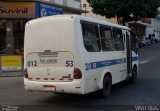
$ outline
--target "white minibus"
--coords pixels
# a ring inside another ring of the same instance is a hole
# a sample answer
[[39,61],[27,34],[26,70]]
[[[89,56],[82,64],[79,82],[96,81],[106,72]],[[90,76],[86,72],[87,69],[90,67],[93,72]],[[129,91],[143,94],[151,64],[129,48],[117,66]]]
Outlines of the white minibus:
[[127,27],[101,21],[77,15],[55,15],[57,16],[52,16],[35,19],[30,21],[26,23],[25,31],[24,50],[24,86],[26,90],[31,91],[39,91],[61,93],[86,94],[91,92],[98,91],[101,97],[108,97],[111,92],[112,85],[125,80],[128,80],[133,83],[136,79],[138,74],[139,62],[138,53],[135,34]]

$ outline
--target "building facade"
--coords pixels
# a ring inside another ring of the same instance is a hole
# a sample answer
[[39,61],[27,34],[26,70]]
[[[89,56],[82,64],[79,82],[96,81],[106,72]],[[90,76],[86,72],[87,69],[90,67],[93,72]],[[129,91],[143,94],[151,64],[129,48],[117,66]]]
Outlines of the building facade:
[[93,13],[92,11],[92,7],[90,7],[90,6],[87,1],[88,0],[81,0],[81,5],[82,9],[88,11],[87,13],[82,13],[82,15],[87,17],[94,18],[99,20],[106,21],[112,23],[118,24],[117,19],[115,18],[108,19],[103,16],[98,15]]
[[[158,36],[160,36],[160,15],[159,13],[159,18],[151,18],[153,19],[147,18],[142,18],[141,20],[133,22],[131,22],[127,24],[126,25],[131,28],[133,32],[138,36],[136,37],[140,37],[141,38],[145,36],[149,36],[149,34],[154,34]],[[82,9],[87,11],[90,13],[82,13],[82,15],[88,17],[98,19],[104,21],[106,21],[112,23],[118,24],[117,19],[117,18],[106,19],[105,17],[98,15],[94,14],[92,11],[92,9],[88,3],[87,0],[81,0],[81,5]],[[160,14],[160,8],[158,9],[159,11]]]
[[151,26],[152,24],[151,31],[153,31],[152,34],[153,32],[156,36],[160,36],[160,19],[158,18],[152,18],[152,22]]
[[82,10],[81,9],[81,4],[80,0],[4,0],[0,1],[0,54],[10,55],[23,54],[24,36],[25,23],[30,20],[33,19],[42,17],[46,16],[62,14],[80,14],[86,12]]
[[144,26],[145,30],[145,31],[143,35],[143,36],[150,37],[148,36],[153,35],[157,37],[160,36],[160,19],[156,17],[157,18],[146,18],[145,20],[141,20],[141,22],[140,23]]

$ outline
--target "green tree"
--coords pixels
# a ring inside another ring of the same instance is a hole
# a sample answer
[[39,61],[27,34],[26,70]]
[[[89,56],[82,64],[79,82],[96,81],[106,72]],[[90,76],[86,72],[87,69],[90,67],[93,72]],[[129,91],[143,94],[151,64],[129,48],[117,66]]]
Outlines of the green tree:
[[107,18],[117,17],[117,18],[118,23],[122,22],[124,26],[125,22],[134,21],[136,21],[142,18],[151,18],[155,17],[157,13],[157,9],[160,5],[160,0],[87,0],[87,1],[93,9],[92,8],[93,13],[104,16]]

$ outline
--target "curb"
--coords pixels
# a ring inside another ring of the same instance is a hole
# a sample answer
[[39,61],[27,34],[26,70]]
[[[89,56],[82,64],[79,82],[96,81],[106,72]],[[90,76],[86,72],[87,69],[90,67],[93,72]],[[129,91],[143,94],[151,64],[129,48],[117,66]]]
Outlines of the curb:
[[23,72],[0,72],[0,77],[19,77],[24,75]]

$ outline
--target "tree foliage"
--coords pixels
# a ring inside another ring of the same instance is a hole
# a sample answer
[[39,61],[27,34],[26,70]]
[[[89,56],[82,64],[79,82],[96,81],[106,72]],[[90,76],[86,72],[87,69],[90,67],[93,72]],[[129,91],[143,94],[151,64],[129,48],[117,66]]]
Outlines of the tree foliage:
[[87,0],[87,1],[93,9],[92,8],[93,13],[101,15],[106,17],[107,18],[117,17],[117,20],[121,20],[120,19],[124,22],[135,21],[139,20],[141,18],[150,18],[155,17],[157,13],[157,9],[160,5],[160,0]]

